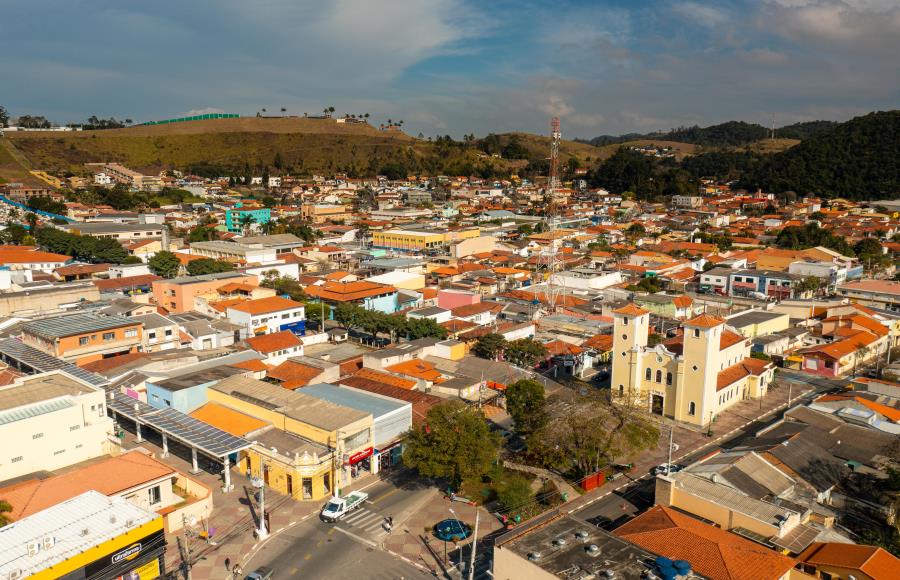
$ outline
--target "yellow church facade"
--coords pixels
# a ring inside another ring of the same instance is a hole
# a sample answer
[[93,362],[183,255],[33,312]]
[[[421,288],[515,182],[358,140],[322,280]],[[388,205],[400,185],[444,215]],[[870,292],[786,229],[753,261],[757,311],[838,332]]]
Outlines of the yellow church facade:
[[684,322],[678,335],[653,346],[647,345],[650,328],[650,312],[632,304],[614,311],[614,324],[611,391],[614,402],[633,405],[684,424],[704,428],[721,412],[739,401],[764,396],[774,377],[774,364],[750,357],[750,341],[726,324],[724,320],[704,314]]

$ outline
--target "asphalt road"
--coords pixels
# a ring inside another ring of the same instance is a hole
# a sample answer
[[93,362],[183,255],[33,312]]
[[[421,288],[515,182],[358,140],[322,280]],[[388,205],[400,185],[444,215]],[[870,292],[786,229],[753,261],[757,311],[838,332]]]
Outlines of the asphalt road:
[[431,488],[428,484],[417,481],[413,472],[402,471],[386,480],[380,481],[365,489],[370,499],[360,508],[336,523],[325,523],[314,516],[271,538],[252,558],[245,566],[246,573],[261,565],[274,569],[274,578],[370,579],[383,580],[434,578],[433,576],[380,549],[381,540],[386,534],[384,518],[390,516],[395,519],[394,527],[398,527],[400,514],[409,509]]

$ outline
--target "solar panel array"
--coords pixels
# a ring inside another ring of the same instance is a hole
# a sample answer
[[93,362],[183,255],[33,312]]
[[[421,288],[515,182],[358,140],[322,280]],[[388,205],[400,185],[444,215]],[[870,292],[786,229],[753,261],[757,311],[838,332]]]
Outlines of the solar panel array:
[[90,372],[24,343],[14,338],[0,339],[0,358],[16,361],[22,365],[32,368],[35,372],[40,373],[58,370],[94,386],[102,388],[109,384],[108,380],[95,373]]
[[174,409],[169,408],[158,409],[121,393],[115,393],[112,399],[107,399],[108,407],[115,412],[132,420],[136,420],[189,446],[194,447],[213,457],[220,458],[252,446],[249,440],[237,437]]

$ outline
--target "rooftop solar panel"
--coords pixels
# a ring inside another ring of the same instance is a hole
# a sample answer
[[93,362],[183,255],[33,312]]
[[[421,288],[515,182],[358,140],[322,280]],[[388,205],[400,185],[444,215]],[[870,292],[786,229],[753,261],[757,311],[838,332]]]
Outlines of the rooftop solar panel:
[[19,363],[15,366],[24,366],[30,368],[36,373],[48,372],[58,370],[94,386],[101,387],[108,385],[108,381],[99,375],[83,369],[24,343],[15,338],[0,339],[0,357],[8,362]]
[[108,408],[121,415],[133,420],[137,419],[142,423],[188,446],[193,447],[213,457],[220,458],[247,448],[251,446],[251,442],[243,438],[237,437],[171,408],[158,409],[121,393],[114,393],[112,398],[107,399]]

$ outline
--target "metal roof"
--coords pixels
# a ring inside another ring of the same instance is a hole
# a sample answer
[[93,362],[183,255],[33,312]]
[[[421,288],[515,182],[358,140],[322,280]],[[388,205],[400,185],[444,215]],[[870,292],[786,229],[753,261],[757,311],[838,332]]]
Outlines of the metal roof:
[[66,397],[42,402],[27,406],[0,412],[0,425],[38,416],[71,407],[75,406],[75,402],[70,398]]
[[[119,497],[108,497],[96,491],[91,490],[0,528],[0,578],[22,577],[27,578],[131,531],[161,517]],[[33,556],[29,554],[29,544],[39,543],[40,547]]]
[[355,409],[372,414],[374,419],[387,415],[405,407],[411,407],[411,403],[392,399],[348,388],[325,383],[309,385],[302,388],[302,393],[334,403],[341,406]]
[[50,339],[106,330],[141,324],[134,320],[120,316],[99,316],[91,314],[76,314],[65,316],[36,320],[23,324],[23,331],[35,335]]
[[21,370],[29,369],[34,373],[40,373],[58,370],[96,387],[106,387],[110,382],[99,375],[76,366],[26,344],[14,338],[0,340],[0,359]]
[[190,447],[195,448],[211,457],[220,458],[251,447],[252,443],[244,438],[237,437],[174,409],[169,408],[157,409],[145,403],[121,393],[111,393],[107,400],[107,405],[110,410],[129,419],[150,427]]

